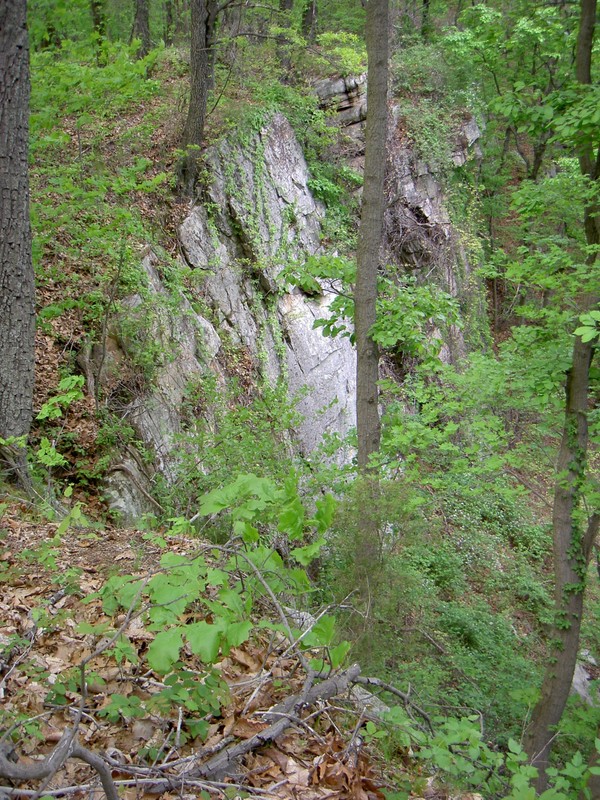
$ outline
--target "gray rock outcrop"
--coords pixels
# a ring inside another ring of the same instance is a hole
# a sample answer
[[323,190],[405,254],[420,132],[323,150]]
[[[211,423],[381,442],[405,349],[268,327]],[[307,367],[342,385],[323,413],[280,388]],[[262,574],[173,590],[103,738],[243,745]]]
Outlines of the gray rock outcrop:
[[[263,378],[272,382],[282,378],[286,379],[290,398],[298,398],[298,409],[305,419],[296,432],[300,451],[306,455],[316,448],[325,434],[345,435],[354,424],[355,353],[348,339],[327,339],[313,325],[315,319],[326,316],[330,298],[326,295],[311,299],[297,289],[287,293],[277,280],[287,262],[320,252],[320,223],[325,211],[314,199],[308,187],[309,175],[303,154],[291,126],[281,114],[277,114],[245,144],[223,141],[207,153],[211,173],[202,204],[195,207],[180,228],[180,242],[187,264],[205,274],[203,288],[217,318],[219,332],[248,350]],[[206,209],[219,209],[210,216]]]
[[[167,484],[175,485],[181,466],[181,444],[188,390],[208,379],[223,388],[231,376],[231,353],[242,354],[250,388],[281,382],[303,417],[293,434],[295,451],[309,456],[329,434],[343,438],[355,424],[355,351],[348,338],[325,338],[313,323],[326,316],[334,295],[323,285],[321,294],[309,296],[299,289],[286,286],[283,271],[287,265],[321,253],[321,224],[325,210],[310,192],[308,170],[300,145],[287,119],[277,113],[252,130],[223,139],[204,153],[204,177],[197,201],[179,228],[180,257],[195,274],[194,303],[168,280],[169,264],[150,249],[141,258],[145,288],[126,299],[99,349],[97,343],[86,358],[86,373],[109,394],[118,382],[124,383],[125,364],[139,362],[140,336],[146,344],[144,376],[117,411],[135,431],[146,452],[146,461],[123,453],[107,479],[107,491],[113,508],[131,520],[152,508],[152,480],[158,471]],[[433,173],[403,145],[391,143],[387,186],[393,194],[387,221],[385,250],[396,263],[430,267],[445,252],[446,284],[458,295],[461,289],[453,267],[460,252],[444,204],[445,197]],[[345,126],[354,130],[359,167],[364,113],[364,78],[323,83],[318,89],[322,102],[336,104]],[[474,128],[467,129],[456,153],[457,164],[478,136]],[[210,408],[194,409],[212,423]],[[350,454],[340,452],[339,461],[348,461]]]

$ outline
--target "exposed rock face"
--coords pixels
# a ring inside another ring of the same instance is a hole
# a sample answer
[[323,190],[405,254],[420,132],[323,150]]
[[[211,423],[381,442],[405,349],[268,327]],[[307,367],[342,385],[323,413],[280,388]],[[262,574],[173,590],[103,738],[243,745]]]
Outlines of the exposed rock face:
[[325,79],[317,82],[313,88],[322,106],[336,109],[336,122],[344,127],[360,124],[366,120],[366,113],[367,107],[366,100],[367,78],[366,73],[359,76],[353,76],[337,79]]
[[[486,311],[482,293],[473,277],[468,254],[459,234],[453,227],[447,210],[448,200],[439,176],[431,166],[416,156],[412,143],[403,136],[403,119],[399,106],[392,106],[388,127],[386,186],[388,201],[385,220],[382,262],[395,265],[403,272],[437,283],[458,300],[463,310],[469,309],[469,315],[484,318]],[[318,81],[314,88],[322,107],[335,111],[336,121],[349,139],[345,144],[344,157],[351,167],[361,173],[364,167],[364,121],[366,117],[366,74],[357,78]],[[481,132],[474,118],[468,115],[456,129],[448,166],[463,166],[470,157],[479,157],[478,141]],[[456,328],[449,332],[441,354],[444,361],[455,361],[465,353],[465,344],[462,333]]]
[[[242,348],[249,356],[257,377],[272,383],[285,379],[290,398],[298,398],[298,409],[304,417],[296,432],[298,450],[306,455],[317,447],[326,433],[344,436],[354,425],[355,353],[348,339],[328,339],[312,327],[315,319],[326,316],[330,297],[309,298],[297,289],[287,293],[279,284],[278,275],[289,260],[320,251],[320,221],[325,213],[308,188],[309,175],[302,151],[287,120],[279,113],[244,142],[224,140],[205,154],[210,174],[201,199],[181,225],[179,235],[182,254],[187,264],[203,276],[202,289],[211,321],[195,312],[183,294],[169,292],[160,277],[160,260],[149,251],[142,261],[147,280],[146,296],[136,295],[126,300],[127,315],[134,325],[118,326],[114,336],[125,355],[134,356],[136,339],[123,331],[145,328],[158,353],[167,354],[155,362],[150,386],[125,408],[123,414],[154,455],[154,467],[170,481],[176,480],[178,465],[177,438],[182,429],[182,408],[190,382],[201,380],[208,370],[225,381],[227,347]],[[149,483],[133,463],[127,462],[109,476],[107,491],[112,507],[130,520],[148,508]],[[135,480],[126,480],[128,473],[135,473]]]
[[[313,329],[314,320],[327,315],[328,297],[309,298],[296,289],[291,293],[283,293],[276,279],[287,262],[320,251],[320,222],[324,212],[308,189],[309,175],[302,152],[291,127],[282,115],[278,114],[244,145],[223,141],[206,155],[212,171],[203,204],[196,207],[180,227],[180,243],[189,266],[205,271],[204,291],[217,317],[219,333],[248,349],[264,378],[272,382],[284,377],[287,381],[289,397],[301,397],[298,408],[306,420],[297,431],[299,447],[305,455],[317,446],[325,433],[336,433],[343,437],[354,424],[355,356],[349,341],[324,338],[319,330]],[[210,218],[206,209],[218,209]]]
[[[297,451],[308,456],[329,433],[344,437],[355,424],[355,352],[348,338],[326,338],[313,326],[315,319],[327,317],[332,295],[308,296],[296,288],[291,291],[282,284],[281,272],[287,263],[320,252],[321,221],[325,212],[309,191],[309,173],[299,144],[287,119],[277,113],[257,130],[223,140],[205,152],[206,176],[200,198],[178,230],[182,258],[200,276],[202,314],[179,291],[168,287],[161,274],[168,269],[154,253],[147,251],[142,262],[147,284],[145,291],[128,298],[98,357],[98,344],[87,361],[89,373],[106,388],[128,361],[135,361],[140,335],[153,345],[151,376],[121,412],[154,458],[150,467],[131,454],[114,467],[106,486],[113,506],[130,520],[152,508],[152,470],[159,471],[169,483],[176,482],[179,468],[178,439],[183,429],[183,411],[189,386],[201,384],[207,375],[220,386],[228,380],[228,352],[241,351],[252,372],[252,383],[283,381],[304,419],[294,433]],[[388,211],[386,251],[398,263],[429,267],[447,252],[447,285],[458,293],[461,286],[452,284],[457,251],[440,186],[426,165],[417,163],[412,153],[391,136],[388,186],[393,200]],[[326,82],[317,88],[323,101],[336,104],[348,129],[354,128],[357,159],[361,158],[365,80]],[[477,136],[475,130],[467,130],[455,157],[458,163]]]

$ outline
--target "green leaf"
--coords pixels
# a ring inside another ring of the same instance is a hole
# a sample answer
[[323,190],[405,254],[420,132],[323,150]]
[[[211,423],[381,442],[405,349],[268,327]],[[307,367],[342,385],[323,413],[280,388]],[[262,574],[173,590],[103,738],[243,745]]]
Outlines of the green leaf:
[[332,667],[334,669],[338,668],[343,662],[351,647],[350,642],[344,641],[334,647],[329,649],[329,655]]
[[239,593],[232,589],[228,588],[224,588],[219,591],[218,596],[222,603],[229,609],[239,616],[244,615],[245,610],[243,601]]
[[303,547],[291,549],[290,554],[303,566],[307,566],[319,555],[321,548],[325,545],[326,541],[324,537],[320,537],[317,541]]
[[249,621],[230,623],[225,630],[225,636],[228,646],[237,647],[248,640],[252,627],[252,623]]
[[147,659],[150,666],[153,670],[160,674],[166,674],[178,660],[180,651],[183,641],[183,629],[180,627],[175,627],[168,630],[159,632],[148,648]]
[[337,502],[332,494],[326,494],[323,498],[316,501],[316,507],[317,509],[314,518],[318,533],[324,533],[328,530],[332,523],[337,505]]
[[223,636],[223,626],[200,621],[200,622],[185,626],[185,632],[186,638],[193,653],[201,658],[205,663],[211,664],[216,662],[219,652],[220,646]]
[[303,638],[303,644],[308,647],[315,647],[326,646],[330,644],[335,631],[336,620],[334,616],[323,615],[316,623],[308,633]]

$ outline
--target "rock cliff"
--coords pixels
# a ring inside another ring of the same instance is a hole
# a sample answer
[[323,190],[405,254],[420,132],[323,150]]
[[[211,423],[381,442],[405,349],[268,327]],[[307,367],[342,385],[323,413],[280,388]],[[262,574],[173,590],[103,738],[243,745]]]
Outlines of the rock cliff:
[[[324,209],[310,193],[308,169],[299,143],[287,119],[279,113],[265,119],[256,129],[224,138],[205,153],[203,178],[197,201],[178,229],[181,258],[194,274],[203,300],[200,308],[162,278],[166,268],[159,255],[149,249],[142,261],[146,290],[128,298],[113,326],[111,353],[103,369],[107,381],[115,349],[131,359],[142,327],[157,355],[152,367],[152,378],[121,411],[153,458],[151,467],[144,466],[132,450],[114,465],[106,487],[113,506],[130,518],[152,509],[151,488],[152,472],[159,471],[169,483],[177,479],[179,438],[182,431],[182,408],[189,385],[210,375],[223,385],[228,379],[228,353],[233,349],[243,352],[254,383],[284,384],[290,399],[296,399],[302,420],[292,433],[298,453],[308,456],[328,433],[344,437],[354,425],[355,353],[347,338],[326,339],[312,323],[325,316],[332,297],[325,291],[318,298],[283,285],[280,275],[286,264],[320,252]],[[394,145],[392,128],[389,159],[388,191],[394,194],[388,214],[386,252],[398,262],[431,263],[442,246],[448,252],[446,282],[457,294],[461,289],[453,275],[452,260],[460,256],[445,207],[442,190],[427,166],[419,163],[405,146]],[[364,112],[364,80],[318,87],[322,100],[341,110],[343,125],[353,129],[355,163],[360,166]],[[475,133],[456,154],[460,160],[476,137]]]

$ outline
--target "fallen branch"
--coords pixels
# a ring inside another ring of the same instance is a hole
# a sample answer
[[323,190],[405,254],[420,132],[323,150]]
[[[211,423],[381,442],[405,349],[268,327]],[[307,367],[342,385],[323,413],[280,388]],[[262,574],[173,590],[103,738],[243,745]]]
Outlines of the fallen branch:
[[[108,800],[119,800],[117,790],[108,767],[101,757],[88,750],[77,743],[75,729],[67,728],[52,753],[38,763],[22,766],[12,760],[12,753],[7,753],[5,748],[0,749],[0,777],[13,781],[24,782],[43,780],[52,778],[70,757],[79,759],[91,766],[98,774]],[[38,795],[39,791],[32,794]]]
[[295,721],[290,717],[296,709],[312,705],[318,700],[325,700],[342,693],[354,682],[360,672],[360,666],[355,664],[344,672],[330,678],[314,686],[309,685],[299,694],[291,697],[264,716],[268,719],[280,717],[263,731],[217,755],[204,764],[189,772],[189,776],[208,778],[226,775],[231,768],[241,756],[277,739]]
[[379,688],[401,699],[407,709],[413,708],[425,722],[432,734],[434,731],[430,716],[425,711],[412,701],[407,693],[403,692],[392,685],[385,682],[380,679],[371,677],[362,677],[359,674],[353,682],[360,685]]

